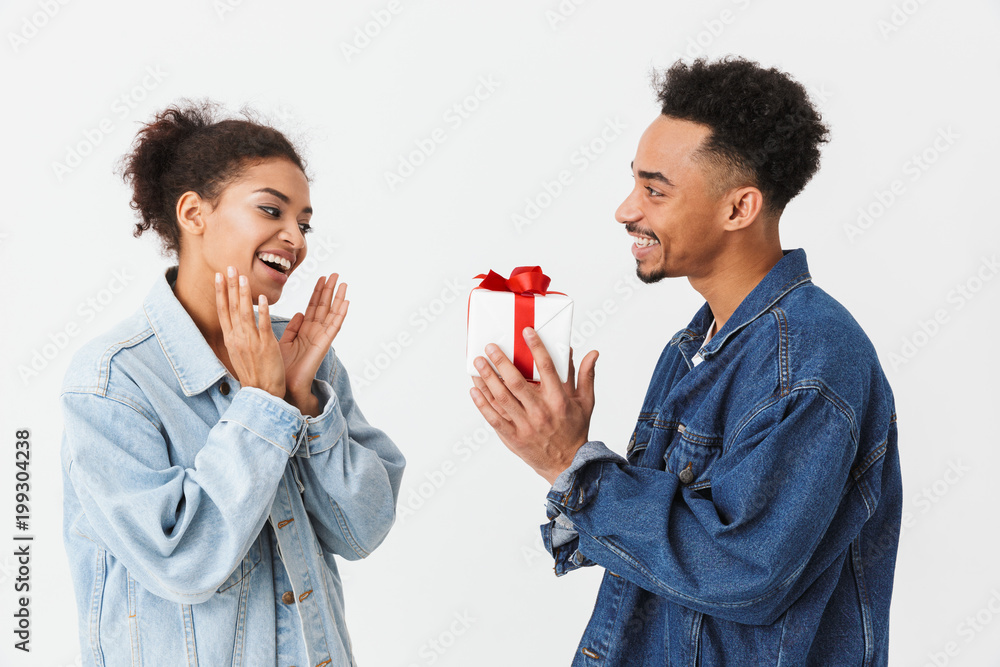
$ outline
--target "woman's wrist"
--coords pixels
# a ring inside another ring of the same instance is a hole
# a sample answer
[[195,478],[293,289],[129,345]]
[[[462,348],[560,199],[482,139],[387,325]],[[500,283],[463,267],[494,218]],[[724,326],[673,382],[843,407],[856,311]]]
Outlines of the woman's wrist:
[[301,395],[290,393],[286,395],[285,400],[290,404],[299,409],[302,414],[306,416],[315,417],[319,415],[320,411],[319,399],[310,391],[309,394]]

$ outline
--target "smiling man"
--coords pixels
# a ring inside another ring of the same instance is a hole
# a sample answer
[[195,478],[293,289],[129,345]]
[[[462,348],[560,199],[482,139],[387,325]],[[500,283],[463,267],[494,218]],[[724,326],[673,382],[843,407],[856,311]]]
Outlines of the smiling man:
[[647,283],[683,275],[706,300],[689,324],[670,338],[658,360],[624,458],[589,436],[597,352],[591,352],[581,361],[579,382],[560,383],[548,354],[530,328],[523,332],[543,380],[530,385],[494,345],[486,349],[502,378],[481,359],[471,398],[505,444],[551,484],[542,535],[558,576],[582,566],[601,565],[606,571],[592,616],[573,660],[573,666],[709,665],[887,665],[889,611],[902,505],[894,398],[871,342],[847,310],[812,281],[804,249],[782,250],[778,232],[779,215],[819,168],[819,148],[829,134],[801,85],[780,72],[740,58],[676,64],[654,80],[662,110],[641,136],[632,167],[635,185],[615,215],[633,237],[638,276]]

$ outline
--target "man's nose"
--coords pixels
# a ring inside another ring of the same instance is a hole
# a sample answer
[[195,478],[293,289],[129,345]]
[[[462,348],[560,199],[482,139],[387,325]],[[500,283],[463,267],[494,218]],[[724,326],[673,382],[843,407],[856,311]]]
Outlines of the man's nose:
[[634,189],[619,206],[615,213],[616,222],[623,223],[635,222],[642,218],[641,212],[636,203],[636,189]]

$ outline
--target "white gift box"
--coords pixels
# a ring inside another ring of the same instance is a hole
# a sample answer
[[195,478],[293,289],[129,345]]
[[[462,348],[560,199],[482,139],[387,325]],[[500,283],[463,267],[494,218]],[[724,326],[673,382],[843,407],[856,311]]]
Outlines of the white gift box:
[[[514,347],[515,335],[523,341],[522,332],[524,326],[533,326],[552,359],[561,381],[565,382],[568,378],[573,305],[572,299],[566,295],[550,293],[543,295],[518,295],[512,292],[497,291],[480,288],[471,290],[468,309],[467,372],[472,376],[480,376],[472,361],[482,355],[497,370],[485,351],[486,344],[495,343],[510,360],[514,361]],[[526,321],[520,329],[515,330],[515,298],[534,299],[534,322]],[[533,376],[527,379],[540,381],[537,367],[532,361]]]

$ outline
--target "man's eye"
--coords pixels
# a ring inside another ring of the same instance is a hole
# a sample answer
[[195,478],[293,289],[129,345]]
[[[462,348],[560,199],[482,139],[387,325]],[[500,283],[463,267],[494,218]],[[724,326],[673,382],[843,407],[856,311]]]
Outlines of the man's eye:
[[303,234],[307,234],[313,231],[313,230],[310,224],[306,223],[300,223],[299,225],[301,230]]
[[280,217],[280,209],[275,207],[263,206],[259,206],[259,208],[275,218]]
[[648,186],[645,186],[645,188],[650,195],[655,197],[658,196],[662,196],[662,194]]

